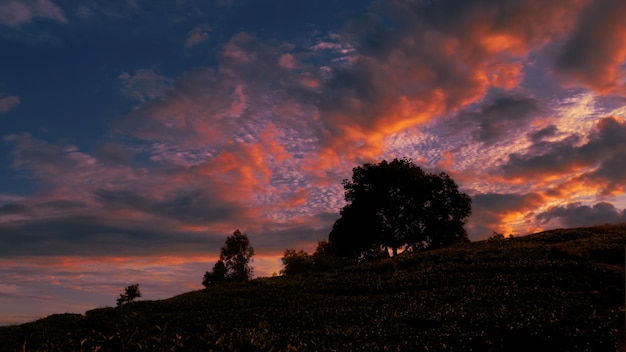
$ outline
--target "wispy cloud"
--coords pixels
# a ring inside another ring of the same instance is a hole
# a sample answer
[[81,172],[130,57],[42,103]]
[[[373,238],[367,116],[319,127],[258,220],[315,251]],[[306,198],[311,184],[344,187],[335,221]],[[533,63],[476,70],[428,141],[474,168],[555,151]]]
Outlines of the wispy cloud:
[[202,23],[204,24],[199,24],[194,27],[191,31],[187,33],[185,41],[185,47],[190,48],[200,44],[208,40],[209,38],[209,34],[212,29],[210,25],[206,23]]
[[63,23],[67,23],[68,21],[63,10],[51,0],[33,0],[19,1],[11,0],[0,3],[0,22],[6,26],[14,27],[18,27],[26,23],[30,23],[35,19],[40,18],[51,19]]
[[171,86],[172,80],[164,76],[158,74],[152,70],[148,69],[136,70],[133,75],[123,71],[118,77],[118,78],[122,84],[122,92],[129,97],[142,103],[154,99],[164,96],[167,91]]
[[10,96],[12,95],[7,96],[0,94],[0,114],[2,114],[6,113],[17,106],[20,102],[20,100],[18,96]]

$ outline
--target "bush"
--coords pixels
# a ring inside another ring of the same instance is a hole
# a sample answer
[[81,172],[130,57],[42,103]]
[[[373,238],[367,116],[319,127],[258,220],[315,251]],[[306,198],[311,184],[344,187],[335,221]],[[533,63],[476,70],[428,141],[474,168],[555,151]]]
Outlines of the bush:
[[313,257],[306,252],[302,250],[297,251],[294,249],[285,249],[284,255],[281,260],[285,268],[280,272],[284,275],[292,275],[299,274],[311,271],[313,267]]
[[125,292],[119,295],[121,296],[117,299],[117,306],[120,306],[125,303],[130,302],[137,298],[141,297],[141,292],[139,288],[139,284],[133,284],[135,285],[130,285],[125,288]]

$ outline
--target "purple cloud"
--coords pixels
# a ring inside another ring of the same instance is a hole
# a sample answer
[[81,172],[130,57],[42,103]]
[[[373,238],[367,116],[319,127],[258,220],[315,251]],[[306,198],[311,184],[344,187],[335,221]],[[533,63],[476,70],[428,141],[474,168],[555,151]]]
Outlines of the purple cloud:
[[558,220],[561,225],[567,227],[577,227],[615,223],[626,222],[626,211],[617,209],[613,204],[605,202],[601,202],[594,205],[582,205],[579,203],[571,203],[566,205],[553,207],[545,212],[538,214],[536,218],[544,224],[554,219]]

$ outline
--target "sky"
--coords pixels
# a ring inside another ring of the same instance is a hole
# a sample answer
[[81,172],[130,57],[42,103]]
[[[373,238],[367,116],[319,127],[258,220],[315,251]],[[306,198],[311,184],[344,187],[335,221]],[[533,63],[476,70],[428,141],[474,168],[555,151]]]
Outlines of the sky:
[[386,1],[190,0],[0,0],[0,324],[25,322],[54,313],[82,313],[90,309],[114,305],[117,296],[130,284],[139,283],[145,299],[160,299],[201,288],[203,273],[211,268],[226,237],[236,229],[247,233],[256,252],[252,265],[256,276],[269,276],[281,270],[280,258],[287,247],[313,251],[317,242],[326,238],[344,203],[341,181],[351,177],[353,167],[395,158],[410,158],[427,172],[447,172],[472,199],[472,214],[466,226],[471,240],[485,239],[495,232],[519,236],[549,229],[626,221],[626,0],[390,0]]

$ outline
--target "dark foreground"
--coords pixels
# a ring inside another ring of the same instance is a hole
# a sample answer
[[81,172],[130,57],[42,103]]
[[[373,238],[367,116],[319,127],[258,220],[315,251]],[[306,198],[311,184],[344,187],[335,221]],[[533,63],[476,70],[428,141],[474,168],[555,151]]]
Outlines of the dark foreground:
[[594,228],[559,230],[524,237],[476,242],[448,249],[404,256],[348,268],[334,273],[318,273],[302,276],[257,279],[245,284],[228,284],[159,301],[142,301],[115,308],[94,309],[84,315],[66,314],[54,315],[31,323],[0,328],[0,351],[443,351],[528,351],[532,349],[558,351],[624,351],[624,275],[626,225]]

